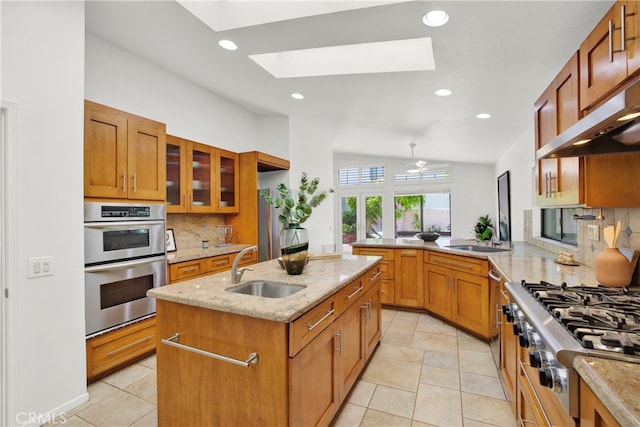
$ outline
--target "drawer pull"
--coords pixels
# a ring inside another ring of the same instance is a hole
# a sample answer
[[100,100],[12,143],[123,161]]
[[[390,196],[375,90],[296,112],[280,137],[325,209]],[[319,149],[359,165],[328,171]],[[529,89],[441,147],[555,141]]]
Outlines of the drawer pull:
[[221,355],[179,343],[180,333],[176,331],[170,338],[160,340],[164,344],[195,353],[201,355],[233,364],[239,366],[248,367],[252,364],[256,364],[258,360],[258,356],[256,352],[250,353],[247,360],[243,361]]
[[335,309],[332,309],[328,311],[327,312],[322,318],[321,317],[318,321],[311,325],[307,325],[308,330],[311,331],[329,317],[335,313]]
[[473,269],[473,266],[468,264],[458,263],[445,260],[443,260],[439,263],[453,267],[460,268],[469,269]]
[[148,335],[134,342],[128,344],[124,346],[108,352],[105,355],[110,356],[117,353],[132,347],[149,340],[150,339],[154,337],[152,335]]
[[199,266],[194,266],[192,267],[184,268],[181,270],[185,273],[199,270]]
[[378,271],[375,275],[369,278],[369,282],[373,282],[375,280],[381,275],[381,271]]
[[498,272],[494,271],[496,270],[491,269],[488,273],[489,277],[494,280],[499,282],[500,280],[501,282],[501,277]]
[[228,260],[218,260],[220,261],[216,261],[215,264],[217,266],[221,266],[226,265],[228,264]]
[[403,251],[402,250],[401,255],[408,256],[414,256],[416,255],[416,251]]
[[362,286],[359,286],[354,292],[348,296],[344,297],[348,300],[349,300],[357,294],[363,289]]

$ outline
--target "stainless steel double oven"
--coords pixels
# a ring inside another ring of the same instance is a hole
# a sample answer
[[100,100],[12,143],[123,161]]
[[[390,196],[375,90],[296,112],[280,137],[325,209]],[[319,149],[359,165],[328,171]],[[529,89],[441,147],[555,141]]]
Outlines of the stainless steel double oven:
[[148,290],[166,284],[166,255],[165,206],[161,204],[143,204],[86,202],[84,209],[85,281],[85,302],[86,336],[90,337],[150,316],[155,313],[155,300],[146,296]]

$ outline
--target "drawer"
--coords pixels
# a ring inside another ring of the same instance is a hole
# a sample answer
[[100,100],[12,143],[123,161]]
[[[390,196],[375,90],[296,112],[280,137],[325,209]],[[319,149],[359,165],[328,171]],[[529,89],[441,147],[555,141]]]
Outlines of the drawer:
[[352,252],[355,255],[367,255],[382,256],[384,261],[394,261],[394,249],[376,248],[371,248],[353,247]]
[[289,324],[289,356],[293,357],[337,318],[339,314],[336,305],[336,298],[330,297],[311,310]]
[[102,373],[106,372],[140,356],[155,350],[156,338],[155,316],[136,323],[90,339],[86,343],[87,371],[87,378],[91,379]]
[[229,254],[230,255],[224,255],[207,258],[207,272],[212,273],[231,269],[232,265],[232,259],[233,255]]
[[206,274],[207,272],[207,263],[205,258],[197,260],[172,264],[169,265],[169,282],[171,283],[182,280]]
[[336,307],[338,308],[339,314],[343,313],[350,306],[358,300],[360,296],[364,295],[367,289],[367,285],[364,280],[365,279],[362,275],[361,277],[348,284],[344,287],[335,295],[336,299]]
[[[257,261],[257,252],[255,251],[250,251],[246,253],[245,253],[239,261],[239,266],[243,266],[256,263]],[[235,261],[235,254],[233,257]]]
[[369,270],[363,275],[362,280],[363,287],[367,290],[369,289],[382,279],[382,271],[379,264]]
[[393,280],[395,279],[395,263],[392,261],[383,261],[385,260],[381,261],[379,265],[382,279]]
[[454,270],[461,271],[482,276],[484,277],[488,276],[488,261],[483,259],[446,254],[432,251],[426,251],[424,261],[433,264],[448,268]]

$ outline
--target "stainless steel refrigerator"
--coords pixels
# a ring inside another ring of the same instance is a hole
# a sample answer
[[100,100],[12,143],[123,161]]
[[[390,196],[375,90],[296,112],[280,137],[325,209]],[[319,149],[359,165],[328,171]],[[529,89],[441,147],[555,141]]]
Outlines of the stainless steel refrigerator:
[[[258,199],[258,262],[262,262],[268,260],[276,258],[280,256],[280,243],[279,238],[281,225],[278,221],[278,212],[271,205],[267,204],[263,197],[259,195],[259,190],[257,195]],[[265,188],[271,194],[276,194],[275,188]]]

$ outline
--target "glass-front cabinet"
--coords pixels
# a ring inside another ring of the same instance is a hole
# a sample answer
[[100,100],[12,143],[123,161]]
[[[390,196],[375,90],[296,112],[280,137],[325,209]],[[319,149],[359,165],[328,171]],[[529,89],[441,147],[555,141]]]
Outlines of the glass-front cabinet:
[[186,141],[167,134],[166,139],[167,144],[166,151],[166,193],[167,213],[179,213],[186,212],[186,192],[185,185],[186,177],[185,173],[186,155]]
[[216,149],[217,169],[218,173],[216,182],[217,190],[217,205],[214,210],[221,213],[237,213],[239,209],[238,199],[239,179],[238,168],[239,154],[220,149]]
[[213,190],[214,162],[213,153],[214,149],[209,146],[192,142],[188,151],[187,169],[189,169],[187,185],[189,189],[188,194],[188,210],[192,212],[212,212]]

